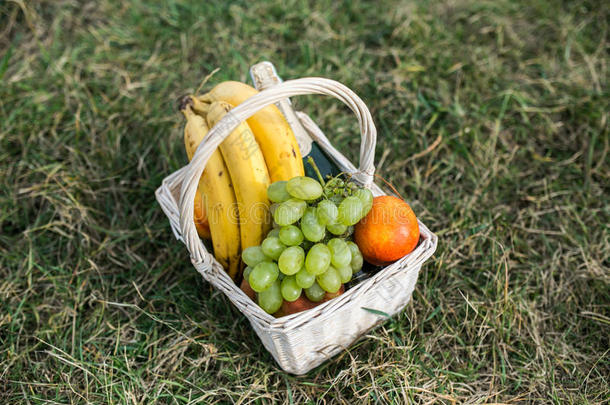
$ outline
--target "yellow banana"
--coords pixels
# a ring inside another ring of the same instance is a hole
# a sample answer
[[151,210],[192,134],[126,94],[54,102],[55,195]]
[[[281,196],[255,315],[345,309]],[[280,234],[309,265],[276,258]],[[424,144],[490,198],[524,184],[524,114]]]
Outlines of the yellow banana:
[[205,208],[205,202],[202,190],[198,188],[195,196],[194,205],[194,220],[198,235],[202,238],[207,240],[211,240],[211,234],[208,220],[207,215]]
[[[215,257],[233,279],[237,278],[241,266],[240,247],[240,233],[235,194],[228,170],[221,154],[218,150],[212,154],[200,179],[197,192],[202,195],[207,215]],[[207,133],[209,128],[204,118],[198,115],[192,110],[191,105],[187,101],[180,110],[186,118],[185,133],[185,146],[190,160],[199,144]]]
[[[181,110],[187,119],[187,125],[185,125],[184,136],[185,148],[189,162],[191,161],[198,146],[208,130],[206,122],[196,118],[189,123],[187,114],[191,113],[185,109],[191,109],[186,105],[195,101],[201,103],[197,100],[186,96],[182,101]],[[207,215],[205,209],[205,204],[202,191],[198,186],[194,204],[194,220],[198,234],[202,238],[210,240],[211,236]],[[196,126],[205,126],[204,130],[198,130]]]
[[[269,176],[263,155],[247,123],[243,122],[218,146],[221,152],[228,169],[235,192],[239,213],[239,221],[242,249],[260,245],[271,225],[269,213],[269,201],[267,195],[267,189],[270,183]],[[232,108],[232,104],[222,101],[216,101],[210,104],[207,115],[208,126],[212,127]]]
[[[294,134],[284,117],[275,105],[270,105],[251,116],[247,121],[262,151],[268,170],[271,182],[282,180],[288,180],[296,176],[304,176],[304,170],[301,154]],[[198,97],[203,104],[197,104],[195,110],[203,112],[207,108],[205,104],[209,104],[214,101],[224,101],[235,106],[259,92],[247,84],[235,81],[225,81],[215,86],[210,92]]]
[[200,116],[195,113],[192,103],[192,99],[190,97],[186,97],[183,101],[180,110],[186,119],[186,122],[184,130],[184,138],[185,148],[188,160],[191,161],[195,153],[197,148],[203,139],[208,134],[209,128],[205,119],[206,118]]

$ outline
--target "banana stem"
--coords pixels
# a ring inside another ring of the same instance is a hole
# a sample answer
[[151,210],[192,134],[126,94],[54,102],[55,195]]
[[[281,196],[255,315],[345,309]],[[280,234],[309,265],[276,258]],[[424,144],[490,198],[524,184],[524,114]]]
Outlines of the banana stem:
[[215,101],[211,94],[209,92],[202,95],[200,95],[196,97],[197,99],[198,100],[204,103],[210,103],[214,101]]
[[210,104],[208,103],[203,102],[197,98],[193,96],[189,96],[191,102],[193,107],[193,109],[197,114],[202,116],[206,116],[209,111],[210,107]]
[[320,182],[323,187],[325,186],[325,182],[321,173],[314,160],[312,156],[309,156],[307,160],[307,163],[311,165],[317,176]]

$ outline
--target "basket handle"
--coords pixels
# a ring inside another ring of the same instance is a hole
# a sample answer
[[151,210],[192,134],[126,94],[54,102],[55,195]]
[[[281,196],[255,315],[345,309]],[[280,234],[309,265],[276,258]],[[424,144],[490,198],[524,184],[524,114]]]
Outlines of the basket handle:
[[340,100],[348,106],[357,117],[361,133],[361,137],[359,171],[352,176],[367,187],[373,182],[374,168],[373,162],[376,139],[376,130],[369,110],[362,100],[352,91],[344,85],[336,81],[323,78],[311,77],[286,81],[271,88],[262,91],[251,97],[228,112],[209,132],[199,145],[186,171],[181,190],[180,203],[180,225],[184,241],[188,248],[193,262],[202,262],[207,258],[211,264],[211,258],[206,257],[206,250],[197,233],[194,223],[194,200],[199,181],[209,158],[226,137],[241,123],[260,110],[283,99],[299,95],[319,94],[332,96]]

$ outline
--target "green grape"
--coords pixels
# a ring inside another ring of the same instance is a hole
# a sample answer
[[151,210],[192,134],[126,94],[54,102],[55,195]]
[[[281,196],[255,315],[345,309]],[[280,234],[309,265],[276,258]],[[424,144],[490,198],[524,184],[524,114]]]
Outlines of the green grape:
[[289,194],[294,197],[304,200],[314,200],[318,198],[322,195],[323,189],[319,182],[309,177],[303,176],[298,176],[290,179],[286,184],[286,189]]
[[254,267],[246,266],[242,273],[243,279],[248,280],[250,274]]
[[318,283],[314,283],[311,287],[305,289],[305,293],[308,299],[313,302],[318,302],[322,300],[325,296],[326,292],[320,287]]
[[303,234],[306,239],[313,242],[317,242],[323,239],[325,235],[325,226],[319,223],[317,217],[315,208],[311,207],[308,207],[303,215],[301,222],[301,229]]
[[353,195],[360,199],[363,205],[363,212],[362,217],[366,216],[372,207],[373,203],[373,197],[374,199],[372,192],[368,189],[361,188],[356,191]]
[[248,281],[252,289],[256,292],[260,292],[264,291],[270,287],[277,279],[279,275],[279,271],[278,267],[275,263],[269,262],[261,262],[253,268],[248,277]]
[[336,205],[332,201],[328,200],[323,200],[318,203],[316,210],[318,220],[320,224],[325,225],[335,223],[338,215],[338,209]]
[[305,265],[307,272],[315,276],[319,275],[323,273],[327,270],[330,265],[331,259],[331,253],[328,247],[321,243],[316,243],[308,252],[305,261]]
[[355,196],[348,196],[339,204],[338,211],[338,221],[348,226],[356,224],[363,216],[362,214],[363,210],[363,205],[359,198]]
[[273,260],[277,260],[286,247],[279,239],[280,238],[272,236],[267,238],[262,242],[261,246],[263,253]]
[[267,195],[270,201],[276,203],[280,203],[285,201],[291,198],[290,194],[286,191],[286,181],[276,181],[269,186],[267,190]]
[[315,280],[315,276],[306,271],[306,269],[304,265],[295,276],[296,284],[302,288],[308,288],[310,287],[314,284]]
[[280,204],[274,212],[273,215],[274,220],[278,225],[283,226],[292,224],[300,219],[303,215],[307,206],[306,202],[299,199],[292,198]]
[[277,312],[280,308],[283,302],[281,291],[281,284],[279,280],[277,280],[266,290],[258,293],[258,303],[261,308],[270,314]]
[[331,253],[331,264],[337,268],[344,267],[349,265],[351,261],[351,253],[350,249],[344,240],[338,238],[334,238],[328,241],[327,245]]
[[287,275],[294,275],[300,270],[303,265],[305,257],[304,251],[301,247],[297,246],[292,246],[285,249],[281,254],[278,261],[279,268],[281,272]]
[[336,270],[339,276],[341,283],[345,283],[349,282],[352,278],[352,276],[353,272],[351,266],[347,266],[338,268]]
[[297,226],[293,225],[289,225],[282,227],[279,231],[279,238],[281,242],[288,246],[292,246],[299,245],[303,241],[304,237],[301,231]]
[[297,283],[294,276],[286,276],[281,283],[281,293],[283,298],[287,301],[292,302],[299,298],[301,294],[302,289]]
[[279,239],[280,228],[274,228],[270,230],[266,237],[278,237]]
[[351,255],[352,259],[350,263],[350,267],[352,268],[353,274],[357,272],[362,268],[363,264],[363,257],[356,243],[355,243],[351,241],[346,242],[351,252]]
[[290,194],[286,191],[286,185],[287,181],[277,181],[271,184],[270,184],[267,190],[267,194],[270,201],[276,203],[280,203],[285,201],[291,198]]
[[333,224],[329,224],[325,227],[327,227],[328,231],[334,235],[341,235],[345,233],[348,227],[345,225],[341,223],[335,223]]
[[266,261],[272,261],[263,251],[262,246],[252,246],[247,248],[242,251],[242,259],[245,264],[249,266],[253,267],[261,262]]
[[323,290],[332,293],[336,293],[340,289],[341,285],[341,279],[336,269],[331,265],[323,274],[316,276],[316,281]]

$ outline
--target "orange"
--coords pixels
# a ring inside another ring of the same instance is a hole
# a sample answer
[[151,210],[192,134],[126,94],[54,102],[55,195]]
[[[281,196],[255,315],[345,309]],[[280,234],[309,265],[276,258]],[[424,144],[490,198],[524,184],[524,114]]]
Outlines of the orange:
[[372,207],[368,214],[355,226],[354,240],[360,249],[365,260],[373,265],[387,265],[401,258],[412,251],[418,244],[420,234],[417,219],[410,206],[399,198],[391,196],[380,196],[374,198]]

